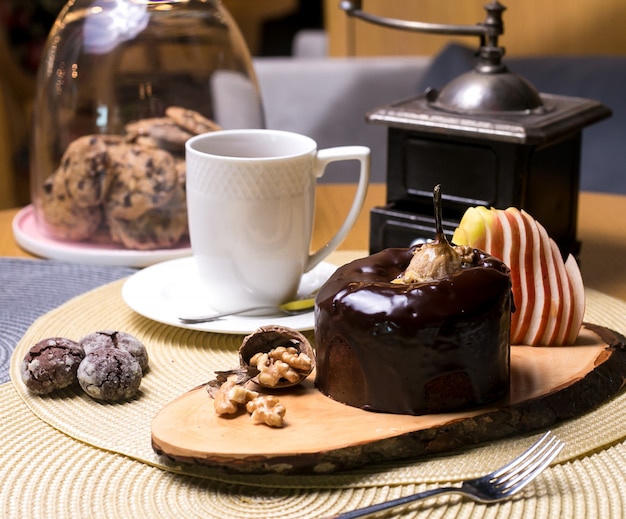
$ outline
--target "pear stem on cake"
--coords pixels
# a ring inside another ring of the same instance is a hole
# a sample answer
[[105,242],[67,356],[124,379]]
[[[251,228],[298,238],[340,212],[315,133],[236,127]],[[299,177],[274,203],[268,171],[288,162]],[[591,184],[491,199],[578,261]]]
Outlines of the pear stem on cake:
[[442,220],[441,185],[437,184],[433,191],[433,198],[435,222],[435,237],[433,241],[417,247],[406,270],[391,282],[395,283],[423,283],[450,276],[461,269],[462,258],[455,248],[450,245],[444,233]]

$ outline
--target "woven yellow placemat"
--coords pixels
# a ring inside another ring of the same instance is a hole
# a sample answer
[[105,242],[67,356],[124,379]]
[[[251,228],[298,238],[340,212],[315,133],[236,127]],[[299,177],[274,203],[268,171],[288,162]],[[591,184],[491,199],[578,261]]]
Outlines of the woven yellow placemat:
[[[41,420],[71,437],[97,448],[124,455],[155,467],[191,475],[198,475],[226,482],[267,487],[298,488],[367,487],[460,480],[486,472],[507,461],[513,452],[521,451],[528,442],[528,438],[514,438],[464,452],[416,462],[379,465],[349,473],[320,476],[229,475],[206,469],[200,471],[188,466],[173,467],[165,464],[152,450],[150,440],[151,420],[161,408],[185,392],[207,381],[215,371],[236,364],[237,349],[241,341],[241,336],[206,333],[159,324],[136,314],[125,305],[121,297],[122,280],[104,286],[77,297],[38,319],[20,341],[11,360],[10,374],[17,394]],[[117,329],[129,332],[144,342],[149,350],[151,366],[142,383],[140,398],[121,404],[104,404],[93,400],[78,390],[69,390],[47,397],[32,396],[26,389],[19,377],[19,365],[27,349],[44,337],[61,336],[76,339],[100,329]],[[555,429],[568,445],[557,461],[562,462],[587,454],[619,441],[626,433],[622,425],[626,418],[625,395],[621,395],[581,418],[559,425]],[[610,327],[624,333],[626,303],[589,290],[587,321]]]
[[[264,518],[288,519],[323,518],[345,511],[431,488],[436,485],[422,483],[397,485],[383,484],[365,488],[321,487],[299,488],[259,487],[174,474],[124,456],[88,446],[56,430],[35,416],[24,404],[11,383],[0,386],[0,435],[3,443],[0,452],[0,518],[11,519],[51,517],[57,519],[219,519]],[[431,500],[402,509],[389,517],[454,519],[512,517],[523,519],[551,519],[555,517],[621,519],[626,511],[626,444],[619,443],[611,447],[585,457],[550,467],[532,484],[511,500],[492,505],[481,505],[452,496]],[[520,450],[531,442],[527,439],[519,444]],[[508,455],[517,454],[517,445]]]
[[[429,488],[439,482],[454,481],[490,470],[524,449],[535,437],[513,438],[466,452],[414,463],[381,465],[348,474],[303,477],[255,476],[231,476],[205,474],[201,478],[171,473],[171,467],[163,467],[150,448],[150,419],[159,409],[181,393],[205,381],[212,370],[232,362],[240,338],[198,333],[159,325],[134,314],[121,301],[120,290],[123,282],[116,282],[77,298],[37,320],[18,345],[10,366],[13,383],[0,386],[0,468],[0,517],[111,518],[242,518],[319,518]],[[625,436],[623,396],[619,396],[593,412],[554,429],[568,444],[558,461],[518,497],[504,503],[487,506],[445,497],[403,509],[397,516],[408,517],[476,518],[483,517],[590,517],[619,518],[626,513],[626,445],[619,440]],[[130,404],[102,405],[72,391],[45,398],[29,396],[19,380],[16,367],[29,345],[45,336],[64,335],[77,338],[95,329],[122,328],[140,337],[150,348],[152,368],[142,384],[142,397]],[[586,320],[625,332],[626,303],[590,291]]]

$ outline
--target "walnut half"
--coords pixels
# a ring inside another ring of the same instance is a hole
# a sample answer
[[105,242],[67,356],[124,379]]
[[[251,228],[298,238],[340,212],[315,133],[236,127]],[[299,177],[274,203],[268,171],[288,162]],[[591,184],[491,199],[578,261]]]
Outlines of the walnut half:
[[284,417],[286,412],[286,408],[279,401],[274,395],[261,395],[246,403],[246,409],[251,415],[252,420],[256,423],[261,424],[265,424],[272,427],[284,427]]
[[221,384],[217,390],[213,392],[215,413],[219,415],[230,414],[235,414],[239,410],[239,406],[245,405],[250,401],[258,397],[258,393],[247,389],[238,384],[237,375],[230,375],[225,382]]
[[254,368],[260,373],[251,380],[262,386],[272,388],[280,388],[293,386],[305,380],[312,371],[315,365],[314,351],[308,340],[299,332],[287,327],[274,325],[270,326],[260,327],[251,334],[245,337],[239,350],[240,364],[243,369]]
[[279,346],[266,353],[262,352],[256,353],[250,360],[250,365],[258,369],[259,373],[257,377],[259,385],[272,388],[277,386],[283,379],[291,384],[297,384],[311,372],[312,361],[310,357],[304,353],[299,351],[294,347],[289,347]]
[[269,395],[260,395],[256,392],[245,388],[241,383],[236,374],[232,374],[216,388],[213,384],[213,389],[209,392],[214,399],[214,407],[215,411],[218,416],[229,415],[235,414],[244,406],[251,416],[251,418],[255,424],[265,424],[272,427],[283,427],[286,408],[278,400],[275,396]]

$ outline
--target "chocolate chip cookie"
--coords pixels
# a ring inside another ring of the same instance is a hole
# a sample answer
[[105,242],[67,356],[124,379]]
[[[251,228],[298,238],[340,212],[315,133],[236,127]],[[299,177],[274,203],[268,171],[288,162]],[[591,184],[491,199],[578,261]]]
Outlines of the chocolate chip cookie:
[[177,124],[170,117],[162,117],[158,118],[149,118],[135,121],[126,125],[127,139],[131,142],[150,148],[160,148],[179,155],[184,155],[185,142],[194,135]]
[[63,154],[57,174],[60,181],[64,182],[67,195],[72,199],[74,204],[79,207],[92,207],[100,204],[105,196],[110,180],[108,173],[109,155],[106,142],[102,137],[95,135],[87,135],[72,141]]
[[107,217],[119,219],[132,220],[141,216],[148,211],[161,207],[168,203],[175,194],[178,183],[177,173],[174,160],[171,154],[166,151],[158,149],[148,149],[132,144],[121,145],[109,147],[113,177],[105,204]]
[[166,109],[165,114],[170,118],[178,125],[194,135],[220,130],[221,126],[196,111],[176,106],[171,106]]
[[176,193],[167,205],[149,210],[137,217],[132,219],[118,218],[108,213],[106,219],[112,240],[122,244],[127,248],[139,250],[149,250],[161,248],[171,248],[180,244],[184,238],[188,236],[188,227],[186,201],[182,187],[178,186]]
[[97,232],[103,219],[101,205],[82,207],[76,204],[73,198],[68,195],[67,186],[63,173],[58,170],[44,182],[41,200],[41,211],[45,230],[54,238],[75,241],[81,241],[89,239]]

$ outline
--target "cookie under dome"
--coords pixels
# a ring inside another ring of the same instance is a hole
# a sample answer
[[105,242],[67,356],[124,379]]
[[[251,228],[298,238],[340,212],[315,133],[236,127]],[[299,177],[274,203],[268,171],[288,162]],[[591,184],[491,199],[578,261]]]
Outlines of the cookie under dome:
[[405,270],[413,254],[414,248],[406,249],[388,249],[339,268],[320,290],[316,299],[315,318],[315,337],[317,362],[316,385],[326,395],[345,404],[373,411],[418,415],[463,409],[493,403],[509,392],[511,285],[508,267],[495,258],[475,249],[473,263],[450,277],[426,283],[412,284],[392,284],[392,280]]

